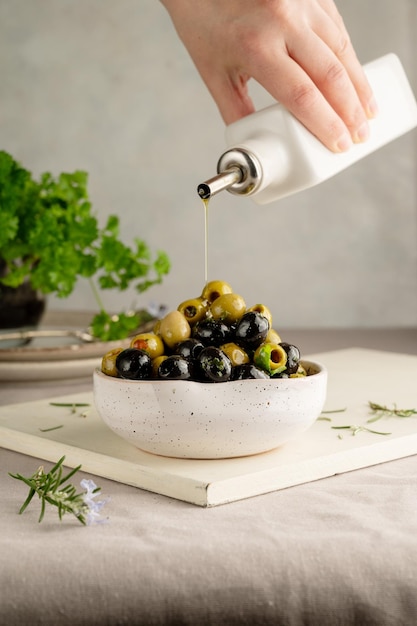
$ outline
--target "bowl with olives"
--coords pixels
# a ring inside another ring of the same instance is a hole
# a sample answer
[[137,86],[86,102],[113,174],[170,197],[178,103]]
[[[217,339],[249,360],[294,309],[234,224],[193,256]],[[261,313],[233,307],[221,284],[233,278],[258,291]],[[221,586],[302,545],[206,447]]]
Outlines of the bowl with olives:
[[184,302],[156,323],[152,331],[134,336],[129,347],[114,348],[103,356],[101,368],[94,372],[94,398],[99,415],[111,430],[140,449],[153,454],[178,458],[215,459],[254,455],[282,446],[308,429],[321,413],[325,401],[327,385],[327,371],[323,365],[301,358],[299,348],[283,340],[273,326],[271,311],[262,304],[250,306],[224,281],[209,281],[200,296]]

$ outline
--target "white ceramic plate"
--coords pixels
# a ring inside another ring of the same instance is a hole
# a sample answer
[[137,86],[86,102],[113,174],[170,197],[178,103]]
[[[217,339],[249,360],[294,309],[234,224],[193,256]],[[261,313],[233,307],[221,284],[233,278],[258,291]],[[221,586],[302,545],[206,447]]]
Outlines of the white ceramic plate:
[[17,381],[30,381],[53,380],[80,378],[92,376],[95,369],[100,366],[101,356],[94,358],[89,358],[55,361],[46,361],[36,362],[32,360],[7,362],[2,360],[0,363],[0,381]]
[[[107,342],[95,341],[83,342],[83,332],[76,329],[50,327],[42,327],[38,332],[31,329],[1,331],[0,336],[0,381],[23,381],[50,380],[70,378],[80,378],[92,375],[95,368],[100,366],[101,360],[105,353],[115,347],[128,347],[130,339]],[[141,325],[137,332],[147,332],[154,321]],[[28,333],[32,333],[36,336],[25,342]]]
[[26,330],[5,331],[1,333],[0,348],[0,381],[24,381],[53,380],[84,377],[92,375],[94,368],[98,366],[104,353],[111,348],[106,342],[97,342],[85,343],[78,336],[78,331],[53,328],[41,330],[42,336],[37,336],[25,343],[15,337],[27,336],[24,334],[40,331]]
[[[38,331],[21,331],[1,332],[0,337],[0,362],[9,362],[46,361],[60,361],[77,360],[102,356],[109,350],[124,344],[128,345],[129,340],[108,342],[92,341],[86,342],[81,339],[82,331],[67,329],[43,328]],[[23,339],[28,333],[32,333],[36,336],[25,344]],[[17,339],[20,335],[21,339]]]

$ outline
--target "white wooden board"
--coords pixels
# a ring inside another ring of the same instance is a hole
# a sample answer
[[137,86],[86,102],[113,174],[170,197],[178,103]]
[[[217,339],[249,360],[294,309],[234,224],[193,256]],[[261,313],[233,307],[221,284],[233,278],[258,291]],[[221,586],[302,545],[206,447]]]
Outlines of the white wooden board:
[[[87,472],[202,506],[213,506],[308,482],[417,453],[417,416],[405,418],[385,417],[371,424],[366,421],[371,417],[367,406],[369,401],[401,408],[417,408],[417,356],[351,348],[307,357],[325,364],[329,371],[328,394],[325,410],[346,409],[343,413],[325,414],[331,421],[319,420],[297,440],[273,451],[252,457],[214,461],[169,459],[142,452],[113,434],[100,419],[94,410],[92,393],[67,396],[53,400],[63,402],[87,402],[91,404],[86,417],[81,416],[82,408],[73,413],[69,408],[51,406],[49,400],[0,407],[0,446],[53,462],[66,455],[65,466],[73,467],[79,464]],[[378,435],[363,430],[354,435],[351,430],[337,430],[332,427],[347,425],[364,426],[390,435]],[[62,424],[58,430],[42,431]]]

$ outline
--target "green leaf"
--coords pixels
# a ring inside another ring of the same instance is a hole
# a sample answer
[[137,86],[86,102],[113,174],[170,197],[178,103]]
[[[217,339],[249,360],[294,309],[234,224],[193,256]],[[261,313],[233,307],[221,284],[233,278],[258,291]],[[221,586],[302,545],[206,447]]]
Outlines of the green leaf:
[[106,232],[114,236],[118,236],[119,232],[119,218],[115,215],[110,215],[108,218],[104,231],[108,231]]
[[139,316],[136,314],[131,314],[121,313],[117,315],[111,315],[104,311],[103,311],[93,317],[90,329],[91,334],[102,341],[110,341],[122,339],[126,337],[138,327],[139,323]]
[[158,255],[156,259],[154,264],[154,268],[157,273],[159,277],[168,274],[171,268],[171,264],[168,255],[162,251],[158,251]]
[[7,215],[6,213],[0,212],[0,247],[5,245],[8,241],[12,239],[16,236],[18,229],[19,222],[17,216]]

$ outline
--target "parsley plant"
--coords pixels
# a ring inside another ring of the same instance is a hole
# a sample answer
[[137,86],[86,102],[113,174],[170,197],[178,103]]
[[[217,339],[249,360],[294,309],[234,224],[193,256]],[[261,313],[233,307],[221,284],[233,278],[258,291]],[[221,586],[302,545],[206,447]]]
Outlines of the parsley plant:
[[61,298],[66,298],[72,293],[79,277],[89,280],[100,312],[92,319],[91,333],[101,340],[115,340],[124,338],[144,320],[133,314],[110,315],[105,309],[100,293],[104,290],[115,289],[123,291],[132,286],[140,293],[161,282],[163,277],[170,269],[170,262],[166,253],[160,251],[153,255],[145,241],[136,238],[131,247],[120,241],[120,222],[117,215],[110,215],[104,227],[100,227],[88,195],[88,176],[86,172],[61,173],[56,179],[49,173],[43,173],[38,181],[5,151],[0,151],[0,270],[0,283],[12,287],[17,287],[28,280],[32,287],[44,294],[54,293]]

